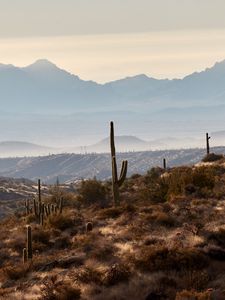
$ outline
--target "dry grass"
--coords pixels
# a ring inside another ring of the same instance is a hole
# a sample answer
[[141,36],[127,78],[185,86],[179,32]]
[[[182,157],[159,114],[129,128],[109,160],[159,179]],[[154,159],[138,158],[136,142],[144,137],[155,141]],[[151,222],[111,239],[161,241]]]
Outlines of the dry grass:
[[[50,216],[42,227],[37,225],[31,216],[27,217],[17,215],[1,223],[0,232],[0,299],[22,299],[26,300],[49,299],[87,299],[100,300],[107,299],[111,300],[132,299],[167,299],[171,300],[192,299],[210,299],[211,295],[221,295],[224,289],[225,249],[225,228],[224,224],[225,216],[225,170],[215,166],[211,166],[191,168],[187,167],[170,169],[166,172],[160,168],[152,170],[145,176],[134,176],[124,184],[121,193],[121,205],[117,207],[110,207],[110,197],[107,207],[102,208],[102,200],[91,196],[92,184],[94,185],[96,194],[104,189],[106,198],[108,197],[108,185],[97,182],[88,182],[86,191],[89,198],[79,206],[69,205],[65,207],[63,213]],[[34,255],[32,264],[22,264],[22,252],[26,244],[26,224],[31,223]],[[93,225],[93,231],[87,231],[85,225],[90,221]],[[72,198],[77,198],[73,193]],[[213,296],[215,300],[219,297]]]

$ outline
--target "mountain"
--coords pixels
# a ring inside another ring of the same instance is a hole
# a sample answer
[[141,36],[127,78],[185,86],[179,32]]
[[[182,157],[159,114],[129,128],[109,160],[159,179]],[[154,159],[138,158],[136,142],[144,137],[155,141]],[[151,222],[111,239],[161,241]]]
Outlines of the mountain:
[[[135,136],[115,136],[115,140],[117,148],[117,151],[121,152],[132,151],[139,151],[148,150],[149,148],[149,143]],[[83,147],[67,149],[67,152],[83,152],[94,153],[92,152],[101,153],[106,153],[110,151],[110,146],[109,148],[110,142],[109,137],[103,139],[97,143],[92,145]]]
[[219,105],[224,104],[224,100],[225,90],[224,86],[225,76],[225,61],[216,64],[212,67],[198,73],[194,73],[182,79],[166,80],[160,80],[148,77],[144,74],[131,77],[104,84],[99,84],[95,82],[82,80],[77,76],[58,68],[56,65],[45,59],[41,59],[26,67],[21,68],[10,65],[0,64],[0,96],[2,100],[2,111],[27,112],[32,113],[36,112],[65,113],[82,111],[95,111],[108,109],[113,110],[120,108],[120,110],[138,109],[138,111],[150,111],[170,107],[180,107],[208,105]]
[[[159,140],[160,144],[165,145],[160,140],[168,137],[173,139],[186,140],[185,145],[180,147],[188,147],[196,145],[188,140],[204,139],[205,132],[212,132],[225,130],[224,120],[225,116],[225,61],[216,64],[212,67],[200,72],[196,72],[181,79],[167,80],[160,80],[149,77],[143,74],[118,80],[104,84],[99,84],[92,81],[85,81],[76,76],[59,68],[48,60],[41,59],[26,67],[21,68],[10,65],[0,64],[0,97],[1,101],[0,120],[0,141],[11,140],[17,140],[28,141],[32,143],[45,144],[55,147],[66,149],[81,146],[93,145],[99,140],[108,135],[108,125],[111,120],[115,121],[117,134],[127,136],[138,136],[147,141],[152,141],[154,145],[143,149],[154,149],[158,147],[154,141]],[[97,145],[91,151],[96,152]],[[225,141],[221,140],[225,146]]]
[[56,152],[57,149],[56,149],[49,147],[42,146],[26,142],[12,141],[6,141],[4,142],[0,142],[0,157],[5,157],[28,156],[41,155],[45,155],[54,152]]

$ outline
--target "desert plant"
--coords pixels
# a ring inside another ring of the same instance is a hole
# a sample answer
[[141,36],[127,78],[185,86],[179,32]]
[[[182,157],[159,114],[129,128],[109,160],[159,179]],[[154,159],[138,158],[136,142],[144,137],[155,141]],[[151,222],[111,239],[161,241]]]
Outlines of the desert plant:
[[107,190],[103,183],[102,183],[95,178],[94,179],[84,180],[82,180],[82,181],[79,188],[78,189],[78,194],[79,192],[78,198],[80,201],[81,202],[90,205],[90,204],[99,203],[103,204],[106,200],[107,196]]
[[128,164],[127,160],[123,161],[122,163],[122,167],[121,172],[119,178],[118,176],[117,169],[116,154],[114,136],[114,126],[113,122],[110,122],[110,140],[111,152],[112,172],[112,188],[114,204],[115,206],[119,205],[120,201],[119,192],[119,187],[122,185],[126,178]]
[[30,260],[31,260],[33,256],[32,247],[32,233],[31,226],[27,226],[27,249],[26,247],[27,255],[27,259]]

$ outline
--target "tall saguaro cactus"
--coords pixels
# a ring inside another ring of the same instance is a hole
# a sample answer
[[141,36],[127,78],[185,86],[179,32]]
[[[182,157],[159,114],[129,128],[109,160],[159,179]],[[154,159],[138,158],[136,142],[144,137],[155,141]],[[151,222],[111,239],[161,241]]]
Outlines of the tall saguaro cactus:
[[38,198],[39,206],[41,203],[41,182],[39,178],[38,180]]
[[27,253],[27,259],[32,259],[33,255],[32,252],[32,239],[31,226],[27,226],[27,245],[26,249]]
[[206,144],[207,154],[208,156],[210,154],[210,150],[209,141],[211,137],[210,137],[208,133],[206,133]]
[[128,161],[126,160],[122,162],[122,166],[119,178],[118,177],[117,169],[116,154],[115,146],[114,133],[114,126],[113,122],[110,122],[110,141],[111,151],[112,171],[112,188],[114,204],[116,207],[120,202],[119,191],[119,187],[122,185],[126,178],[127,173]]

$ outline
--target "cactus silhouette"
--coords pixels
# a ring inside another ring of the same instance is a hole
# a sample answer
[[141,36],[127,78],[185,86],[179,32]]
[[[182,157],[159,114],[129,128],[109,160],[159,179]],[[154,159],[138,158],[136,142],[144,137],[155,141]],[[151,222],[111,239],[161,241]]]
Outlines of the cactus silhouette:
[[25,247],[23,250],[23,263],[25,264],[27,261],[27,250]]
[[208,133],[206,133],[206,144],[207,154],[208,156],[210,154],[210,150],[209,141],[211,137],[210,137]]
[[26,247],[27,255],[27,259],[32,259],[33,255],[32,250],[32,233],[31,226],[27,226],[27,249]]
[[111,151],[112,171],[112,188],[114,204],[115,206],[119,205],[120,201],[119,192],[119,188],[123,183],[126,178],[128,164],[127,160],[123,161],[122,164],[121,172],[119,178],[118,177],[117,169],[116,154],[115,146],[114,133],[114,126],[113,122],[110,122],[110,141]]

